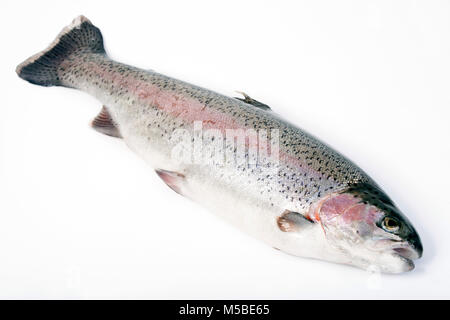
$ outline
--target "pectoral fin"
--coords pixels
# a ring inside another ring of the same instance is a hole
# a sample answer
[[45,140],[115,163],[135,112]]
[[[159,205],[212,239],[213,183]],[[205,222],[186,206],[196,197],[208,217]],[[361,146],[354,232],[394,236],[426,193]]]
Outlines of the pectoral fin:
[[113,137],[122,138],[118,128],[117,127],[105,106],[103,106],[101,111],[100,112],[92,122],[91,125],[95,130],[102,133]]
[[277,225],[280,230],[284,232],[294,232],[304,230],[305,228],[309,228],[314,225],[314,222],[305,217],[301,214],[293,211],[285,210],[277,219]]
[[246,93],[237,91],[245,97],[243,98],[234,97],[237,99],[253,106],[264,110],[271,110],[271,108],[267,105],[256,100],[255,100],[246,94]]

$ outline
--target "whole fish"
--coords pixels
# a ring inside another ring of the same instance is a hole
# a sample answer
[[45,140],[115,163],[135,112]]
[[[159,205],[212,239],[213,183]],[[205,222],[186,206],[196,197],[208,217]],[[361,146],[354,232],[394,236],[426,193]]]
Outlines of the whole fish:
[[23,79],[40,86],[62,86],[82,90],[98,98],[103,104],[100,114],[92,121],[93,128],[105,134],[123,139],[128,146],[147,161],[168,186],[180,194],[198,202],[242,229],[272,246],[289,254],[325,260],[388,273],[399,273],[414,269],[413,260],[421,257],[423,249],[419,236],[412,225],[391,200],[369,176],[342,155],[312,136],[276,115],[268,106],[243,94],[242,98],[229,97],[152,71],[143,70],[111,60],[106,54],[101,33],[87,18],[80,16],[64,29],[47,49],[31,57],[17,67],[17,74]]

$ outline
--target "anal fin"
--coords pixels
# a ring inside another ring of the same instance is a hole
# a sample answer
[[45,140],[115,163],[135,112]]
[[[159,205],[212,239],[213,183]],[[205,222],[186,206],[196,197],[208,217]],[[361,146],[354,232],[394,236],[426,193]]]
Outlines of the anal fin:
[[114,137],[118,138],[122,138],[122,136],[120,132],[109,113],[106,107],[104,106],[103,106],[100,112],[93,120],[91,124],[92,127],[97,131],[104,134]]
[[183,174],[176,172],[161,169],[157,169],[155,170],[158,175],[170,188],[179,194],[182,195],[181,188],[181,186],[184,181],[185,177]]

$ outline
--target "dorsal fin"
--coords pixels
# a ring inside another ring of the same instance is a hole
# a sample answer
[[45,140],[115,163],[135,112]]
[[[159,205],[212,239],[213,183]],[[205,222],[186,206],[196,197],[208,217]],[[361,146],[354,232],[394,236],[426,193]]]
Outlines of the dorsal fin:
[[100,112],[92,122],[91,125],[97,131],[102,133],[113,137],[122,138],[122,136],[119,131],[116,124],[115,124],[106,107],[104,106],[103,106]]
[[244,98],[240,98],[236,97],[234,98],[237,99],[253,106],[264,110],[271,110],[271,108],[267,105],[256,100],[252,98],[245,93],[243,92],[237,91],[237,93],[243,94]]

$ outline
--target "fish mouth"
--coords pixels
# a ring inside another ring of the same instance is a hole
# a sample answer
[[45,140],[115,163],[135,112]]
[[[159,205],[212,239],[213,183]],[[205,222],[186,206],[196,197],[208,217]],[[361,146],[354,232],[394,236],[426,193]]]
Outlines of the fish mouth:
[[398,273],[407,272],[413,270],[415,266],[414,260],[419,259],[422,254],[422,247],[420,242],[416,242],[407,240],[400,240],[387,239],[381,240],[378,244],[378,251],[391,257],[395,259],[390,262],[385,261],[381,263],[384,268],[386,273]]
[[412,271],[415,267],[415,264],[413,260],[420,258],[421,252],[410,243],[405,241],[406,242],[398,242],[393,246],[391,248],[391,254],[395,257],[403,262],[399,267],[400,269],[396,270],[395,273]]
[[393,254],[398,256],[404,259],[408,260],[411,264],[413,259],[414,260],[418,259],[422,256],[422,252],[421,247],[419,247],[409,242],[405,241],[403,242],[397,243],[391,248],[393,252]]
[[420,257],[419,253],[415,250],[409,247],[402,247],[398,248],[393,248],[394,253],[402,257],[410,260],[414,260],[419,258]]

